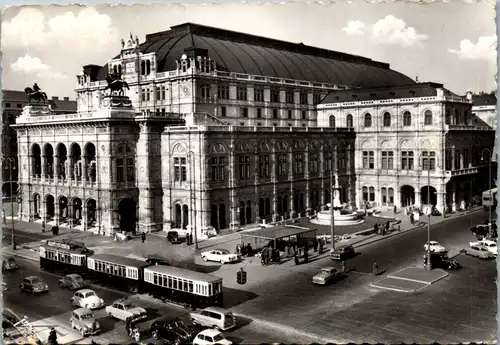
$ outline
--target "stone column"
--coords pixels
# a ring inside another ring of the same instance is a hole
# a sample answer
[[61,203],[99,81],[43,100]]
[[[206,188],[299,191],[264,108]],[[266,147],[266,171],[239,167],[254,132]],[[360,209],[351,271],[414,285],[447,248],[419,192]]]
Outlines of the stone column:
[[[82,161],[82,181],[85,186],[86,181],[89,180],[90,180],[90,177],[88,175],[88,160],[87,162],[88,157],[87,156],[83,156]],[[126,162],[123,163],[126,165]]]
[[58,182],[60,174],[60,160],[59,155],[55,155],[54,160],[54,179],[56,183]]
[[84,231],[87,231],[88,227],[88,216],[87,211],[88,213],[86,202],[85,204],[85,200],[83,200],[82,203],[82,219],[83,227]]
[[464,169],[465,168],[464,163],[464,156],[463,151],[460,151],[460,169]]
[[415,204],[416,206],[420,206],[421,204],[421,194],[420,189],[419,189],[415,191]]
[[289,173],[290,187],[289,194],[290,192],[289,201],[289,210],[290,218],[293,218],[293,215],[295,211],[294,208],[294,181],[293,160],[293,153],[291,149],[290,150],[289,156],[290,168]]
[[229,153],[229,181],[230,197],[231,217],[231,221],[230,226],[231,230],[239,229],[240,225],[236,210],[238,206],[237,204],[236,191],[236,182],[235,184],[236,178],[236,158],[234,154],[234,138],[232,135]]
[[41,176],[42,180],[45,180],[46,178],[46,165],[47,161],[46,156],[45,154],[42,155],[41,164]]
[[457,208],[456,199],[456,186],[454,185],[452,193],[452,211],[455,212],[456,212]]
[[456,160],[455,153],[455,146],[452,146],[451,152],[452,160],[451,158],[452,163],[451,170],[455,170],[455,158]]
[[305,199],[305,208],[306,216],[309,216],[311,211],[310,204],[310,179],[309,181],[310,173],[310,167],[309,146],[307,142],[306,152],[305,150],[304,157],[305,162],[304,165],[304,175],[306,182]]

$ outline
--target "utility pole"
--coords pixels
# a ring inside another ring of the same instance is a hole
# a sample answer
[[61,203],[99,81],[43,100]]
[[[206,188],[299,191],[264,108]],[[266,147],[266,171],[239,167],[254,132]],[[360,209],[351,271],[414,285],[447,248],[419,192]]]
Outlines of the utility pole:
[[334,212],[334,202],[333,204],[335,189],[334,185],[333,166],[333,154],[332,157],[330,168],[330,184],[331,190],[330,205],[330,213],[331,217],[330,222],[330,231],[332,247],[332,251],[336,250],[335,249],[335,233]]
[[14,206],[13,208],[14,203],[13,196],[12,175],[12,170],[15,169],[15,159],[11,157],[6,157],[8,158],[2,158],[1,161],[3,166],[4,164],[4,168],[9,169],[10,192],[11,214],[11,223],[12,227],[11,234],[11,238],[12,250],[16,250],[15,234],[14,213]]

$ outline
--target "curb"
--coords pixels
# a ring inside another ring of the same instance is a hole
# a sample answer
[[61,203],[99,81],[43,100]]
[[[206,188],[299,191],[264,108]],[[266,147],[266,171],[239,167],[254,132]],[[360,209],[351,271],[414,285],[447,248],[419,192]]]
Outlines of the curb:
[[[388,287],[380,285],[376,285],[376,283],[370,283],[370,286],[376,288],[381,289],[394,291],[408,293],[414,293],[419,290],[413,289],[409,289],[403,290],[405,289],[400,289],[392,287]],[[425,285],[424,288],[426,287]]]

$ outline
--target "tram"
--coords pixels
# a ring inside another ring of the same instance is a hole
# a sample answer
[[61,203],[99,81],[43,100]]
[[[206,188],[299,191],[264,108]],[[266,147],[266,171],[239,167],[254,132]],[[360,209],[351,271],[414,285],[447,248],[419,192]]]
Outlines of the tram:
[[71,273],[76,273],[85,276],[88,271],[87,268],[87,263],[88,257],[94,254],[94,252],[79,244],[68,242],[62,242],[46,241],[46,243],[42,244],[39,249],[40,265],[41,268],[47,271],[63,275]]
[[110,254],[95,254],[87,259],[87,265],[89,278],[100,285],[112,287],[126,292],[137,293],[142,291],[144,268],[150,265],[148,262],[119,256]]
[[191,306],[197,308],[202,308],[210,306],[222,306],[222,299],[223,295],[222,288],[222,278],[216,276],[170,266],[156,265],[144,268],[144,279],[143,292],[150,294],[156,298],[167,300]]

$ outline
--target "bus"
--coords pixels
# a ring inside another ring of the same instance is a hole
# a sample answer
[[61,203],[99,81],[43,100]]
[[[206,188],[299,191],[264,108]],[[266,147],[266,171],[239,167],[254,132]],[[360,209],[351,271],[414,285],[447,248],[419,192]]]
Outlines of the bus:
[[222,306],[222,278],[212,275],[170,266],[156,265],[144,269],[144,292],[162,300],[167,300],[196,308],[202,308],[212,306]]
[[[482,194],[482,204],[484,209],[487,210],[491,207],[496,208],[497,206],[497,188],[493,188],[493,189],[485,191]],[[491,198],[494,200],[490,200],[490,196],[491,194]]]

